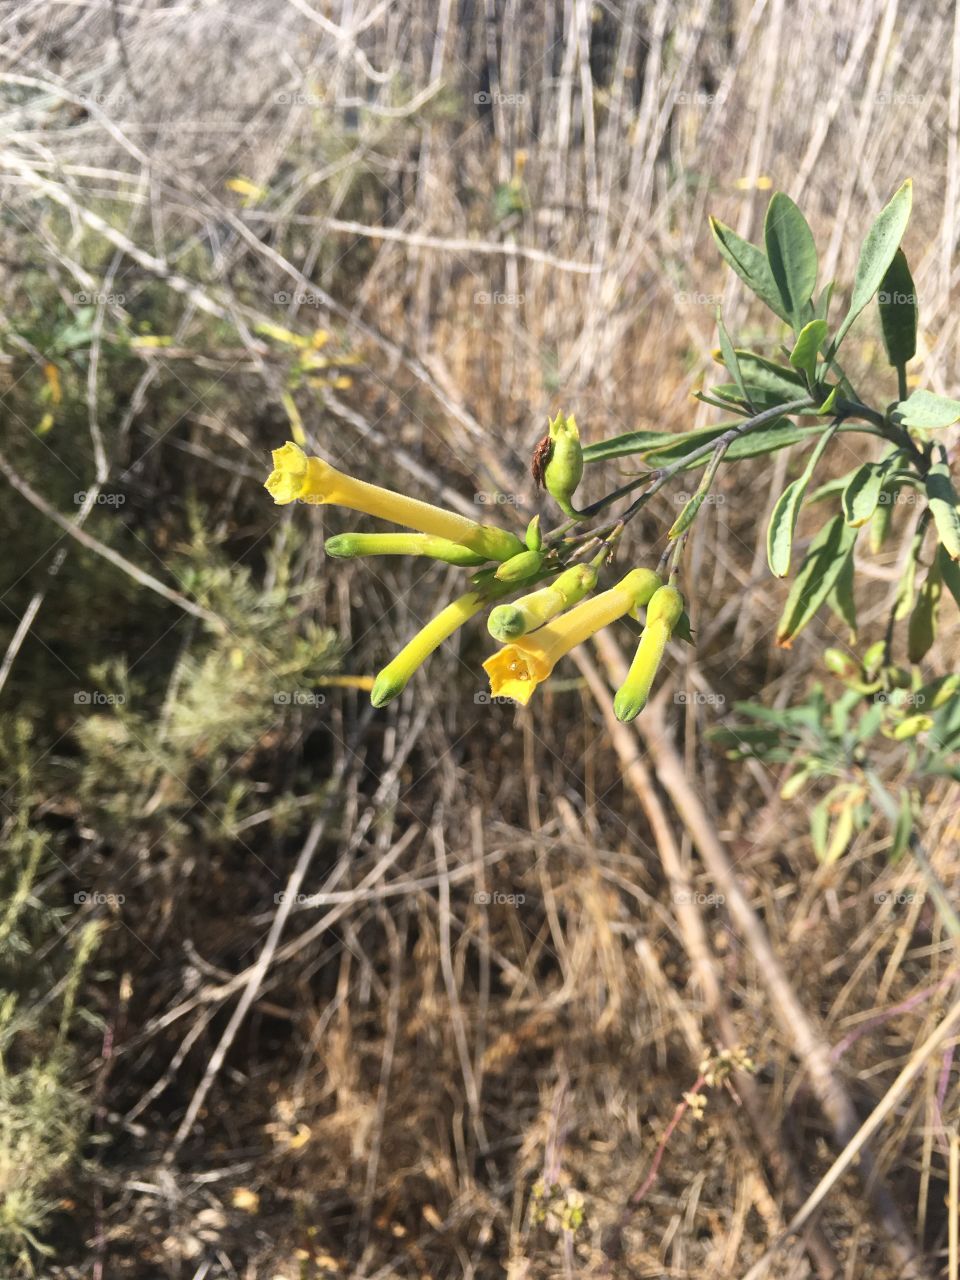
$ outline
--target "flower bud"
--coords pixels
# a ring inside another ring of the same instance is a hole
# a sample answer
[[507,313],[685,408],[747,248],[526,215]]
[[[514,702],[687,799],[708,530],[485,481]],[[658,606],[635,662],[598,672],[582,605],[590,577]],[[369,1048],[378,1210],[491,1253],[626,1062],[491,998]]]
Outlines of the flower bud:
[[903,741],[915,737],[922,732],[929,730],[933,725],[934,721],[929,715],[921,714],[916,714],[906,718],[897,725],[888,736],[897,741]]
[[647,625],[654,623],[663,623],[669,627],[672,632],[684,610],[684,601],[679,591],[673,587],[669,585],[659,587],[653,594],[647,607]]
[[874,642],[866,651],[863,658],[863,669],[868,677],[873,677],[878,673],[884,660],[886,649],[885,640]]
[[860,676],[861,672],[860,664],[849,655],[836,648],[827,648],[824,653],[824,664],[831,673],[842,679],[849,679]]
[[804,768],[791,775],[783,785],[779,793],[781,798],[786,801],[794,799],[800,792],[809,780],[811,770]]
[[540,518],[539,514],[532,518],[527,528],[525,536],[525,544],[529,550],[536,551],[540,551],[542,546],[542,534],[540,526]]
[[544,485],[567,516],[576,517],[580,514],[572,505],[572,498],[581,480],[584,466],[579,431],[573,416],[566,417],[559,412],[556,419],[549,424],[549,434],[540,442],[535,453],[533,467],[534,478],[538,485]]
[[488,630],[495,639],[506,642],[533,631],[578,602],[595,587],[599,575],[592,565],[580,564],[567,569],[545,587],[510,604],[499,605],[491,611],[488,620]]
[[500,564],[495,573],[496,579],[501,582],[514,584],[521,583],[535,576],[539,571],[543,562],[543,554],[538,550],[525,550]]
[[683,598],[675,588],[669,585],[661,587],[654,592],[648,604],[646,624],[626,679],[615,695],[614,710],[618,719],[624,722],[632,721],[645,706],[654,680],[672,632],[684,610]]
[[955,673],[946,677],[934,696],[931,704],[934,709],[938,709],[952,699],[960,690],[960,674]]
[[381,534],[349,532],[329,537],[324,544],[325,554],[338,558],[350,558],[379,555],[401,555],[425,557],[459,566],[475,566],[485,563],[485,557],[461,545],[442,538],[429,535],[412,533]]

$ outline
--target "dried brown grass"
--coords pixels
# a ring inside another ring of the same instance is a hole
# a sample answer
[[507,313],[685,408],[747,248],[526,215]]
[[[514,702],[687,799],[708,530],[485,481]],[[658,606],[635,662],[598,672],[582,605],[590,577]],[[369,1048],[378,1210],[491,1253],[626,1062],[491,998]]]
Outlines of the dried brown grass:
[[[707,211],[756,236],[770,182],[801,202],[826,250],[826,272],[848,280],[864,219],[908,172],[918,181],[910,243],[925,324],[918,375],[944,391],[956,386],[957,51],[950,6],[734,4],[488,5],[305,6],[261,3],[85,8],[36,4],[4,16],[2,181],[14,253],[44,254],[63,291],[88,287],[74,250],[110,232],[101,278],[134,297],[162,278],[182,300],[183,333],[203,311],[232,326],[240,357],[207,352],[237,411],[194,417],[180,439],[210,466],[233,433],[237,459],[254,472],[283,429],[276,407],[284,369],[251,329],[263,317],[302,330],[333,323],[362,360],[353,388],[301,402],[309,437],[332,459],[423,493],[507,493],[497,512],[518,527],[533,508],[524,461],[550,409],[575,411],[589,440],[636,427],[675,429],[709,420],[688,396],[708,370],[715,297],[743,336],[759,322],[718,266],[705,229]],[[85,1192],[51,1276],[212,1277],[722,1277],[743,1275],[790,1219],[789,1196],[735,1094],[715,1090],[702,1120],[684,1119],[641,1206],[629,1206],[704,1049],[721,1038],[662,857],[668,838],[693,889],[713,893],[683,822],[651,775],[667,836],[634,790],[589,686],[547,690],[529,714],[477,701],[483,640],[475,630],[440,652],[395,711],[372,721],[350,694],[330,705],[324,770],[342,777],[335,814],[304,888],[343,897],[294,916],[191,1130],[174,1154],[168,1142],[200,1086],[297,852],[286,839],[259,844],[270,873],[235,847],[196,856],[185,893],[174,869],[141,871],[163,911],[144,908],[131,925],[159,964],[118,929],[107,958],[134,983],[107,1089],[108,1148],[94,1172],[101,1209],[94,1225]],[[876,909],[875,892],[909,883],[909,867],[888,868],[880,822],[835,869],[816,867],[801,806],[781,803],[775,779],[760,769],[733,771],[701,739],[711,708],[670,704],[663,730],[680,741],[687,773],[806,1012],[836,1051],[834,1067],[864,1117],[955,998],[956,949],[927,907]],[[699,521],[690,556],[700,647],[675,657],[675,685],[785,701],[802,693],[823,632],[785,659],[771,644],[781,596],[766,578],[761,539],[774,488],[760,462],[729,472],[724,510]],[[699,905],[700,928],[737,1036],[758,1062],[757,1113],[808,1192],[831,1165],[833,1137],[745,940],[721,906]],[[882,1129],[873,1154],[935,1275],[946,1257],[944,1125],[956,1124],[957,1072],[942,1054]],[[298,585],[324,584],[317,614],[345,636],[350,670],[374,670],[456,577],[417,568],[324,567],[315,537],[298,561]],[[855,1177],[846,1177],[819,1217],[819,1232],[781,1250],[771,1275],[836,1274],[854,1280],[901,1275]],[[931,797],[924,832],[944,883],[960,881],[955,809],[947,788]],[[586,1220],[574,1241],[530,1216],[537,1179],[577,1190]],[[626,550],[642,557],[676,511],[665,497]],[[880,384],[875,337],[866,325],[856,356],[863,378]],[[271,194],[247,209],[223,183],[243,173]],[[145,379],[180,378],[174,357],[145,359]],[[514,179],[522,198],[514,212],[493,213]],[[318,306],[275,303],[298,290],[321,295]],[[956,617],[934,661],[948,663]],[[94,1243],[85,1262],[70,1233]]]

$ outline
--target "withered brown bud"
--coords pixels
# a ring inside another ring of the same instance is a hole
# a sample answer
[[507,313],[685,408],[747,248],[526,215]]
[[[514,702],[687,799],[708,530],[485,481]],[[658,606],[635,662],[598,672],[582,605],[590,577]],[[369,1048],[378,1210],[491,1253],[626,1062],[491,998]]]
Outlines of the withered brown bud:
[[553,449],[553,441],[549,433],[539,440],[534,450],[531,462],[531,473],[537,488],[543,488],[545,483],[544,474]]

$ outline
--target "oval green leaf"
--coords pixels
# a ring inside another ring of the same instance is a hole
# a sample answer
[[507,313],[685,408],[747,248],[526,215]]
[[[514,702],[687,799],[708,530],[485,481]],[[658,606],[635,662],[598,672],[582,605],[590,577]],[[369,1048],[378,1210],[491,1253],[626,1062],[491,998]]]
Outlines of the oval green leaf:
[[823,433],[802,474],[785,489],[775,505],[767,528],[767,556],[771,572],[778,577],[784,577],[789,572],[794,531],[804,495],[817,463],[838,427],[834,426]]
[[960,560],[960,500],[953,486],[948,466],[944,463],[939,463],[931,467],[925,479],[925,487],[929,507],[935,523],[939,540],[947,554],[953,561]]
[[878,296],[878,302],[883,338],[890,363],[894,368],[902,368],[915,355],[918,318],[918,307],[914,282],[903,249],[898,249],[882,280]]
[[790,358],[791,366],[805,373],[811,384],[815,379],[818,354],[827,334],[827,325],[825,320],[815,319],[806,324],[800,332]]
[[756,246],[745,240],[730,228],[712,216],[709,221],[713,235],[722,257],[757,296],[780,318],[790,324],[790,316],[785,312],[778,287],[765,254]]
[[811,544],[790,592],[777,628],[776,642],[779,647],[790,648],[794,639],[810,621],[833,587],[844,566],[846,559],[852,553],[858,530],[846,524],[842,516],[838,515],[822,528]]
[[882,463],[865,463],[856,470],[844,490],[841,499],[844,518],[847,524],[857,528],[862,527],[872,516],[878,505],[883,484],[888,468]]
[[935,394],[925,390],[916,390],[907,399],[899,403],[894,410],[894,420],[904,427],[932,430],[946,428],[960,420],[960,401]]
[[832,344],[832,352],[837,350],[855,320],[878,291],[900,244],[910,215],[912,199],[912,181],[907,179],[876,218],[861,247],[849,309]]
[[800,330],[812,312],[810,303],[817,276],[817,251],[812,233],[800,209],[785,193],[776,192],[768,205],[764,225],[764,237],[767,260],[780,297],[783,311],[789,318],[795,330]]

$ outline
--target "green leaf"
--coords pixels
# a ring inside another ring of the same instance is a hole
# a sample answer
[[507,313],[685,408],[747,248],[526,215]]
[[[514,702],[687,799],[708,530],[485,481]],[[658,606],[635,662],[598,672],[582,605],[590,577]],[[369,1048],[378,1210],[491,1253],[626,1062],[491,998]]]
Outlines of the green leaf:
[[804,372],[811,383],[815,380],[818,353],[826,337],[827,331],[826,321],[818,318],[807,323],[800,332],[790,357],[790,362],[793,367]]
[[[585,447],[583,453],[585,463],[607,460],[641,453],[645,463],[655,467],[678,461],[698,447],[714,440],[739,422],[734,420],[686,432],[672,433],[637,431],[614,437]],[[766,427],[745,434],[734,441],[724,455],[724,461],[735,461],[771,453],[822,432],[822,425],[799,427],[786,419],[777,419]],[[704,466],[709,459],[707,455],[689,465]]]
[[916,578],[918,550],[915,539],[898,584],[894,601],[894,619],[899,622],[910,613],[914,606],[916,591]]
[[839,386],[834,386],[830,389],[826,399],[815,412],[819,415],[827,415],[833,413],[835,403],[839,389]]
[[778,363],[749,350],[737,348],[736,355],[746,383],[750,386],[789,393],[788,399],[797,399],[807,393],[804,377],[791,366]]
[[866,463],[857,469],[844,490],[841,499],[844,518],[848,524],[858,528],[863,526],[872,516],[878,504],[883,484],[890,465],[885,461],[878,463],[874,462]]
[[948,700],[937,709],[934,719],[934,728],[931,737],[941,751],[954,750],[960,743],[960,697],[954,696]]
[[794,530],[804,495],[817,463],[836,431],[835,426],[823,433],[801,476],[789,484],[776,503],[767,528],[767,556],[771,572],[778,577],[784,577],[789,571]]
[[942,578],[939,568],[939,559],[935,558],[928,572],[909,620],[908,629],[908,658],[910,662],[916,664],[921,662],[935,641],[936,635],[937,613],[942,592]]
[[637,430],[594,443],[583,447],[583,459],[585,463],[601,461],[643,452],[658,444],[680,438],[682,433],[665,433],[661,431],[643,431]]
[[672,638],[687,643],[693,643],[693,635],[691,629],[690,619],[686,610],[684,610],[674,627],[672,633]]
[[[776,389],[751,383],[748,377],[746,391],[749,398],[749,402],[742,402],[736,384],[732,383],[721,384],[710,389],[714,395],[723,397],[734,404],[738,402],[745,403],[745,407],[752,412],[757,412],[787,404],[799,400],[805,391],[795,387]],[[815,409],[811,406],[808,412],[813,413]]]
[[948,465],[939,462],[930,468],[925,479],[925,487],[930,510],[935,523],[940,543],[953,561],[960,559],[960,500],[953,486]]
[[827,845],[827,837],[829,826],[829,806],[830,800],[829,796],[818,802],[811,812],[810,817],[811,836],[815,854],[818,860],[822,862],[825,856]]
[[821,292],[814,306],[814,314],[815,318],[827,321],[829,308],[834,288],[834,282],[830,281],[825,286]]
[[835,822],[831,836],[821,859],[823,865],[828,866],[836,862],[846,850],[854,834],[855,828],[855,818],[854,813],[857,801],[852,797],[848,797],[844,802]]
[[846,558],[851,555],[858,531],[845,523],[839,515],[824,526],[811,544],[789,595],[778,625],[776,642],[779,647],[790,648],[794,639],[812,618],[829,593],[843,568]]
[[891,861],[896,862],[901,858],[908,848],[913,825],[913,812],[909,792],[906,788],[902,788],[900,794],[900,803],[892,837],[891,852]]
[[717,322],[721,353],[723,361],[735,384],[743,400],[752,408],[750,400],[736,353],[718,309],[717,316]]
[[842,476],[833,478],[818,486],[810,495],[808,499],[808,505],[813,505],[842,492],[855,472],[855,469]]
[[749,416],[749,411],[745,406],[744,402],[740,399],[739,394],[729,398],[721,398],[711,393],[696,391],[692,395],[698,402],[706,404],[726,412],[735,409],[743,416]]
[[855,320],[878,291],[900,244],[910,215],[912,199],[912,181],[908,179],[904,182],[874,221],[861,247],[849,309],[832,344],[832,352],[837,350]]
[[900,425],[908,428],[937,429],[948,427],[960,420],[960,401],[937,395],[926,390],[916,390],[909,397],[895,406],[892,417]]
[[960,608],[960,566],[950,558],[943,546],[939,546],[937,552],[937,559],[939,566],[942,580],[954,598]]
[[[787,419],[778,419],[767,427],[749,432],[733,441],[724,455],[724,462],[743,460],[775,452],[789,445],[804,441],[811,435],[818,434],[821,428],[815,427],[798,427]],[[705,459],[691,465],[704,465]]]
[[790,319],[795,330],[801,329],[811,309],[810,302],[817,275],[817,251],[812,233],[801,211],[785,193],[776,192],[769,203],[764,224],[764,237],[767,260],[780,297],[783,311]]
[[852,556],[848,556],[827,598],[828,605],[841,621],[848,626],[850,634],[847,642],[852,645],[856,642],[857,624],[854,588],[855,583],[854,564]]
[[891,489],[883,489],[878,500],[878,505],[870,526],[869,545],[872,553],[877,554],[882,548],[891,527],[893,511],[899,491],[899,486]]
[[748,286],[775,314],[789,324],[790,317],[783,307],[780,292],[764,252],[743,238],[716,218],[710,217],[710,226],[722,257],[735,272]]
[[883,337],[890,364],[896,368],[902,368],[915,355],[918,319],[918,307],[913,279],[903,249],[898,249],[882,280],[878,296],[878,303]]

